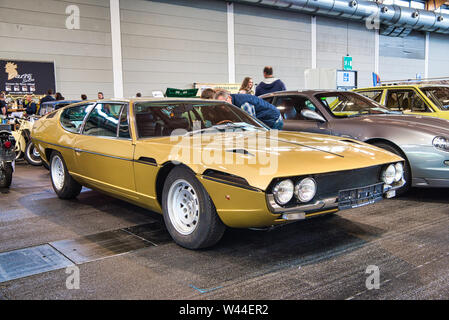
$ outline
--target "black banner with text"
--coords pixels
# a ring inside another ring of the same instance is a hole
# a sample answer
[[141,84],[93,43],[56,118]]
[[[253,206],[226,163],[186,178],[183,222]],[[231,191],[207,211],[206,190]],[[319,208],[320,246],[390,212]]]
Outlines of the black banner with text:
[[49,88],[55,91],[55,71],[53,62],[38,62],[28,61],[6,60],[0,60],[0,91],[4,91],[8,94],[45,94]]

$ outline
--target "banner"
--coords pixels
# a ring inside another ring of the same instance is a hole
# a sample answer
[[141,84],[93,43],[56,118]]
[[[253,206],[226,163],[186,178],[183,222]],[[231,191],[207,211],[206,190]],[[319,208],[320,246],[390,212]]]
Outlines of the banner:
[[221,89],[226,90],[231,92],[229,93],[238,93],[238,92],[240,88],[241,84],[223,83],[194,83],[194,87],[195,89],[199,89],[197,95],[200,96],[203,90],[207,88],[217,89]]
[[6,60],[0,60],[0,91],[4,91],[8,94],[35,94],[40,95],[46,93],[49,88],[55,91],[55,79],[54,62],[36,62],[28,61]]

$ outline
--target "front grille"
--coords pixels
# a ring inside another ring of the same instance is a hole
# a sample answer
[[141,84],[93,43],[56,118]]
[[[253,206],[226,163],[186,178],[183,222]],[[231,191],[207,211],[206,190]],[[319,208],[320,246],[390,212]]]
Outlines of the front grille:
[[[381,174],[382,166],[373,166],[371,167],[320,174],[313,174],[305,176],[287,177],[273,180],[268,189],[270,193],[273,189],[274,185],[281,180],[289,178],[294,182],[294,184],[307,177],[312,177],[317,182],[317,192],[313,200],[311,201],[312,203],[317,200],[335,197],[336,199],[338,196],[340,191],[344,190],[353,189],[374,185],[381,182]],[[294,195],[290,202],[283,206],[284,208],[294,207],[303,203],[299,202]]]
[[372,185],[381,182],[381,174],[382,166],[375,166],[366,168],[336,172],[318,175],[313,175],[313,177],[317,183],[317,191],[316,198],[325,198],[333,196],[337,196],[339,191],[349,189],[353,189]]

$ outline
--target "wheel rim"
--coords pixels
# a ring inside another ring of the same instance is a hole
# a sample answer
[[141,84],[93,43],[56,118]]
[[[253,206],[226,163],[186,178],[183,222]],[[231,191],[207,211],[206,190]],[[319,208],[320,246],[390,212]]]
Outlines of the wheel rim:
[[194,188],[186,180],[180,179],[174,182],[170,188],[168,194],[168,200],[167,204],[169,217],[172,224],[178,232],[184,235],[188,235],[195,231],[198,225],[200,208],[197,194]]
[[51,165],[51,174],[52,180],[54,185],[57,190],[61,190],[63,188],[64,184],[65,176],[65,172],[63,163],[60,157],[58,156],[54,156]]
[[37,149],[38,148],[33,147],[35,146],[33,144],[32,150],[32,154],[35,159],[39,159],[40,157],[40,155]]
[[36,148],[34,144],[31,144],[29,147],[28,153],[28,157],[32,162],[37,164],[42,162],[40,155],[37,148]]

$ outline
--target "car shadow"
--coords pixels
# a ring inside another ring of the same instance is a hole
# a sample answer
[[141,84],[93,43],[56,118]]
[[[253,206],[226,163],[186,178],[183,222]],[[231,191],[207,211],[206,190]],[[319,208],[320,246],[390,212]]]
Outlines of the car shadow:
[[447,188],[411,188],[406,194],[390,199],[393,200],[405,200],[419,202],[447,203],[449,204],[449,199],[448,195],[449,189]]

